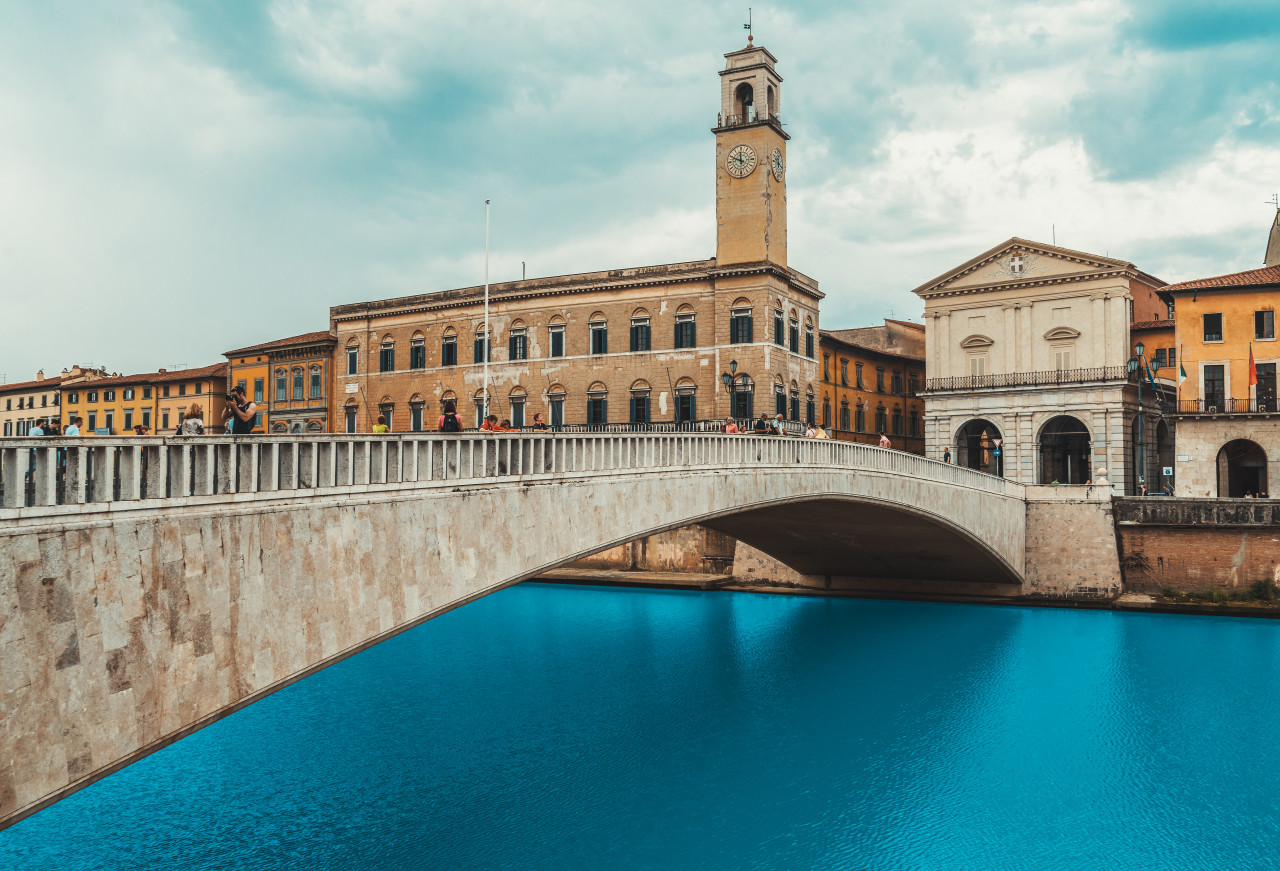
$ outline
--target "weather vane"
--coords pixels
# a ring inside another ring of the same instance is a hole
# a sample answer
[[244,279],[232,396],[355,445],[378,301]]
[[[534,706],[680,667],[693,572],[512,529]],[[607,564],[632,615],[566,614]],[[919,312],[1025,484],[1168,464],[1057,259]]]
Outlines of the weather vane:
[[752,11],[750,7],[749,8],[748,22],[743,25],[744,29],[748,29],[748,39],[749,43],[753,41],[752,18]]

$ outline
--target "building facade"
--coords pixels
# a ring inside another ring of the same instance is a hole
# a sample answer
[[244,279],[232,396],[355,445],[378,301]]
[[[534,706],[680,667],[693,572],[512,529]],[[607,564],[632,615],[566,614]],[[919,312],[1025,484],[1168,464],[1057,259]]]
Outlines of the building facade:
[[329,318],[335,342],[329,418],[334,428],[365,433],[381,415],[394,431],[436,428],[443,402],[454,401],[466,427],[478,426],[485,409],[516,427],[531,424],[538,413],[552,426],[677,424],[732,415],[741,418],[780,411],[789,419],[801,420],[816,394],[819,290],[816,282],[787,265],[786,147],[789,138],[779,119],[781,80],[770,52],[750,45],[728,55],[721,75],[721,109],[715,129],[717,252],[712,259],[498,283],[489,287],[490,307],[486,334],[484,288],[478,286],[332,307]]
[[923,400],[919,395],[925,379],[925,326],[903,321],[886,320],[884,326],[821,332],[821,381],[818,420],[836,439],[879,445],[880,434],[888,435],[893,447],[921,455],[925,453]]
[[208,366],[171,371],[162,369],[155,372],[104,378],[81,383],[70,383],[59,386],[63,428],[76,416],[83,418],[82,435],[102,434],[107,435],[128,434],[140,425],[155,434],[165,435],[173,434],[192,405],[198,403],[201,407],[206,433],[225,432],[221,419],[226,380],[226,363],[217,363]]
[[81,367],[77,365],[62,371],[59,375],[46,378],[42,370],[37,373],[35,379],[30,381],[0,385],[0,434],[4,437],[19,437],[27,435],[31,428],[44,421],[61,422],[61,400],[60,387],[65,384],[78,383],[104,377],[108,374],[104,370]]
[[1138,467],[1139,391],[1145,428],[1160,430],[1160,402],[1150,384],[1140,389],[1138,371],[1130,372],[1132,323],[1168,320],[1171,302],[1162,290],[1165,283],[1124,261],[1013,238],[914,290],[924,299],[927,343],[925,439],[928,456],[937,457],[948,447],[958,463],[1029,483],[1082,484],[1091,481],[1102,467],[1119,492],[1138,493],[1146,482],[1157,480],[1160,445],[1143,453],[1144,474]]
[[332,374],[335,364],[335,335],[322,330],[226,352],[228,369],[227,390],[239,383],[259,407],[254,432],[295,433],[331,431],[329,411]]
[[1175,298],[1176,345],[1180,352],[1176,409],[1172,409],[1176,427],[1176,458],[1177,492],[1179,496],[1236,498],[1269,494],[1278,482],[1274,470],[1280,462],[1280,407],[1277,400],[1277,368],[1280,363],[1280,349],[1276,337],[1276,310],[1280,297],[1280,263],[1260,269],[1175,284],[1165,289]]

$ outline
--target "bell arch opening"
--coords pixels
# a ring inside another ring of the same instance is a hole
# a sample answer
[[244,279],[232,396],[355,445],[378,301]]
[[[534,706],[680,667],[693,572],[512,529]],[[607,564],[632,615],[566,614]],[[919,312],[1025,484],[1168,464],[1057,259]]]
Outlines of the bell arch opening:
[[1268,482],[1268,465],[1265,452],[1260,445],[1248,439],[1235,439],[1225,444],[1218,453],[1217,460],[1218,482],[1218,497],[1239,498],[1257,497],[1260,493],[1269,495]]

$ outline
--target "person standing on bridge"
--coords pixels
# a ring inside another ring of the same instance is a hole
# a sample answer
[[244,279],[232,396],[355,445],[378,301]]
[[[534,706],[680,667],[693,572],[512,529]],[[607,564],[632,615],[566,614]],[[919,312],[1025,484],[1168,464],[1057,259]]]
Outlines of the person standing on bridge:
[[238,384],[226,395],[226,405],[223,412],[224,425],[230,419],[229,432],[234,435],[246,435],[252,433],[254,420],[257,413],[255,402],[247,400],[245,388]]
[[378,414],[377,421],[372,430],[376,434],[385,434],[389,432],[389,428],[386,421],[386,416],[383,414]]
[[892,447],[891,442],[885,433],[881,433],[878,447],[888,449]]
[[462,431],[461,423],[456,411],[456,402],[451,399],[444,401],[443,410],[438,423],[438,430],[443,433],[458,433]]
[[772,434],[778,436],[783,436],[787,435],[784,426],[784,419],[783,414],[778,413],[772,422],[771,426]]
[[767,435],[770,431],[770,424],[767,417],[767,414],[762,412],[758,420],[755,422],[753,432],[757,435]]
[[537,431],[547,432],[549,428],[545,421],[542,412],[537,412],[534,417],[531,429]]
[[739,431],[738,425],[732,416],[726,418],[722,431],[726,434],[737,434]]

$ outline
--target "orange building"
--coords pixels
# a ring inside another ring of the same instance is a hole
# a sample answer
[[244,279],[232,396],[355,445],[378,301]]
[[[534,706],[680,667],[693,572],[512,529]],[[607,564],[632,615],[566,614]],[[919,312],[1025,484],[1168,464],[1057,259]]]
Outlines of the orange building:
[[892,447],[924,455],[924,403],[917,395],[925,380],[924,325],[886,319],[884,326],[820,332],[821,362],[821,410],[818,421],[837,439],[876,445],[882,434],[889,436]]
[[31,428],[44,421],[66,425],[61,416],[61,386],[105,377],[107,373],[100,369],[88,369],[77,365],[62,371],[60,375],[46,378],[42,370],[37,372],[35,380],[30,381],[0,385],[0,433],[5,437],[19,437],[27,435]]
[[228,386],[240,383],[257,405],[260,424],[254,432],[293,433],[330,431],[328,407],[333,378],[335,336],[327,330],[300,335],[226,352],[230,374]]
[[155,434],[169,434],[176,429],[189,406],[197,401],[202,406],[206,431],[214,434],[226,431],[221,424],[222,398],[225,392],[226,363],[219,363],[204,367],[171,371],[162,369],[155,372],[104,378],[87,382],[63,384],[60,388],[63,427],[75,416],[83,417],[82,435],[102,434],[106,435],[129,434],[138,426],[145,426]]

